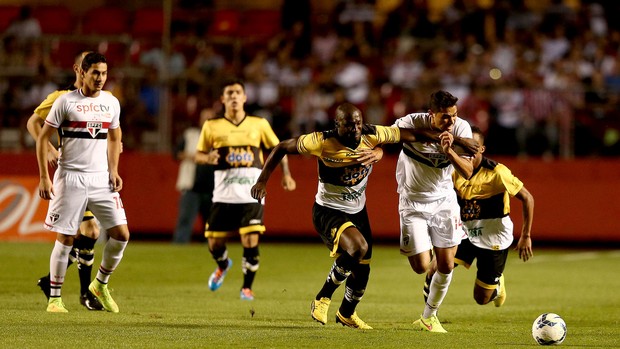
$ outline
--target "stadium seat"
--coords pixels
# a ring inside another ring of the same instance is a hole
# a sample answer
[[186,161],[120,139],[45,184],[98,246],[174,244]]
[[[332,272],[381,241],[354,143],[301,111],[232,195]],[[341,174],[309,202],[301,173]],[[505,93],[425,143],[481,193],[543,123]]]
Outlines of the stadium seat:
[[97,50],[98,52],[106,56],[106,59],[109,65],[113,67],[119,67],[123,66],[128,62],[129,56],[129,51],[128,44],[123,42],[102,40],[98,45]]
[[89,9],[82,18],[82,33],[87,34],[110,35],[120,35],[129,33],[130,14],[127,10],[116,7],[103,6]]
[[54,66],[58,67],[62,69],[71,69],[75,59],[76,55],[82,50],[92,50],[96,48],[91,45],[84,43],[67,40],[54,39],[49,42],[50,51],[50,58]]
[[66,6],[60,5],[44,5],[42,6],[38,6],[33,9],[33,16],[39,21],[41,28],[43,34],[73,34],[76,27],[73,14]]
[[133,22],[131,26],[131,34],[135,37],[147,37],[160,36],[163,34],[164,26],[164,17],[162,8],[150,7],[146,7],[144,8],[140,8],[135,11]]
[[256,9],[252,10],[246,10],[243,14],[240,22],[239,35],[244,38],[257,40],[260,41],[267,40],[281,31],[280,15],[280,11],[276,10],[262,9]]
[[18,17],[20,9],[20,6],[16,5],[0,5],[0,33],[4,32],[9,26],[14,19]]
[[214,12],[213,16],[213,20],[210,26],[208,31],[209,35],[214,36],[229,36],[231,37],[236,35],[239,29],[240,21],[240,12],[236,10],[228,9],[222,9]]

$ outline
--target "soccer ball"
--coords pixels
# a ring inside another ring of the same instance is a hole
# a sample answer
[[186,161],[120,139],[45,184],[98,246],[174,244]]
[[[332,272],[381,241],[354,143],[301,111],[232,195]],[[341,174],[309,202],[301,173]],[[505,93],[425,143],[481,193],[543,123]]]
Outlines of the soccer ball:
[[532,326],[532,335],[538,344],[543,345],[557,345],[563,342],[566,336],[567,328],[563,319],[558,315],[554,313],[543,313],[535,320]]

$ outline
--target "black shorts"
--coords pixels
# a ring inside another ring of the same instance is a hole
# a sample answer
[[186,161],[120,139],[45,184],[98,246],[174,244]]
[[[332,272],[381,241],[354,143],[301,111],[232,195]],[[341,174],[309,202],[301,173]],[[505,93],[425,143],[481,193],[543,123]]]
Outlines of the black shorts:
[[217,202],[212,205],[208,221],[205,227],[205,237],[225,237],[232,233],[244,234],[257,232],[262,233],[266,230],[263,221],[263,205],[258,203],[249,203],[239,204],[221,203]]
[[315,202],[312,209],[313,223],[315,228],[325,244],[331,252],[331,256],[333,257],[339,254],[338,247],[338,242],[343,231],[350,226],[356,227],[361,233],[365,239],[368,245],[368,250],[362,261],[369,262],[372,256],[372,245],[373,243],[372,234],[366,209],[365,206],[360,212],[353,214],[348,214],[341,211],[325,207],[320,205]]
[[500,250],[493,250],[485,249],[475,246],[467,239],[463,239],[457,250],[455,257],[455,263],[462,265],[469,269],[475,259],[477,259],[477,279],[485,285],[479,285],[488,289],[498,284],[499,278],[504,271],[508,254],[508,249]]

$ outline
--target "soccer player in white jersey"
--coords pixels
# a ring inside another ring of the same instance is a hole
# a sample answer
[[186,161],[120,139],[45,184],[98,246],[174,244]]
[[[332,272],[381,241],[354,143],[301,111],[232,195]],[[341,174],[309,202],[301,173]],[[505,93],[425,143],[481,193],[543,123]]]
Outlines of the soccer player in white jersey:
[[317,231],[335,259],[334,263],[323,286],[311,304],[311,315],[313,319],[323,324],[327,323],[328,311],[334,291],[346,281],[344,298],[336,315],[336,321],[345,326],[361,329],[373,329],[359,318],[355,310],[363,296],[369,279],[373,240],[366,208],[365,190],[376,156],[372,154],[373,149],[382,144],[404,141],[413,142],[424,140],[431,142],[440,142],[439,132],[431,130],[415,130],[363,124],[361,111],[350,103],[344,103],[336,108],[336,128],[325,132],[315,132],[281,142],[270,154],[256,183],[252,189],[252,196],[259,201],[266,195],[266,184],[272,172],[285,154],[304,154],[318,157],[319,184],[313,208],[313,222]]
[[471,177],[473,170],[471,155],[458,154],[452,146],[455,137],[472,138],[471,126],[457,115],[457,98],[445,91],[438,91],[431,94],[428,113],[413,113],[396,120],[395,126],[411,129],[428,129],[440,131],[441,143],[404,143],[398,159],[396,171],[397,189],[399,196],[399,211],[401,231],[400,244],[400,252],[407,257],[414,272],[421,274],[428,272],[434,253],[437,263],[437,270],[430,284],[430,292],[421,317],[413,323],[422,330],[433,332],[447,332],[437,318],[436,313],[448,290],[454,266],[454,256],[458,245],[464,235],[456,194],[453,189],[452,174],[454,169],[465,178]]
[[[76,262],[77,266],[80,283],[80,303],[90,310],[104,310],[101,305],[88,289],[92,276],[92,266],[95,256],[95,245],[100,233],[98,224],[92,212],[86,211],[74,242],[73,248],[69,255],[68,266]],[[42,129],[46,118],[49,114],[54,101],[60,96],[64,94],[82,87],[81,66],[82,58],[92,51],[84,51],[77,54],[72,68],[75,74],[75,81],[70,87],[64,90],[58,90],[48,95],[44,101],[38,106],[30,117],[27,122],[27,129],[35,142]],[[49,300],[50,292],[50,278],[48,274],[38,279],[38,285],[46,296],[46,300]],[[53,168],[57,168],[58,155],[58,151],[53,144],[49,143],[48,146],[49,152],[48,157],[49,165]]]
[[[83,83],[80,89],[61,95],[54,103],[36,142],[36,151],[40,177],[39,194],[42,199],[50,201],[44,227],[56,233],[56,241],[50,257],[50,295],[47,312],[68,312],[61,298],[61,289],[66,273],[68,256],[70,252],[84,212],[87,206],[98,218],[110,237],[104,248],[101,264],[95,278],[88,288],[107,311],[118,312],[119,308],[109,294],[108,283],[110,276],[120,262],[129,239],[129,233],[126,216],[119,193],[124,184],[118,172],[119,155],[121,150],[120,103],[113,95],[101,92],[109,73],[105,57],[98,53],[89,53],[82,60],[80,73]],[[57,170],[52,184],[48,169],[48,143],[55,132],[59,133],[61,144]]]

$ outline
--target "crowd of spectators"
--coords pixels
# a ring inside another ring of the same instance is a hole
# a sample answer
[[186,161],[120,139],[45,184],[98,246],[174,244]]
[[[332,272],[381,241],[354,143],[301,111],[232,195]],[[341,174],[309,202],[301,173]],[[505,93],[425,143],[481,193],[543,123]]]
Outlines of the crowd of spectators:
[[[528,8],[524,0],[496,0],[484,7],[477,1],[455,0],[439,10],[429,6],[429,0],[404,0],[385,14],[378,11],[380,0],[342,0],[337,2],[330,13],[315,13],[310,0],[283,0],[280,10],[280,32],[265,39],[253,40],[242,37],[211,37],[205,23],[173,22],[169,55],[158,41],[136,40],[129,45],[123,62],[111,62],[111,77],[107,86],[122,102],[126,150],[141,149],[143,132],[162,129],[161,107],[168,107],[171,145],[187,126],[196,122],[203,108],[220,108],[218,100],[219,82],[231,74],[245,78],[248,97],[247,112],[268,118],[280,139],[332,126],[334,107],[345,100],[362,108],[367,122],[387,125],[407,113],[425,111],[429,93],[442,88],[459,97],[459,115],[487,132],[489,148],[496,154],[527,156],[562,157],[597,155],[620,155],[620,27],[610,19],[620,6],[613,1],[570,1],[552,0],[543,8]],[[65,83],[51,78],[50,73],[66,67],[56,67],[46,54],[45,41],[35,39],[44,35],[25,13],[14,24],[28,29],[7,29],[3,36],[0,66],[35,69],[37,73],[26,78],[17,74],[0,77],[0,104],[2,127],[20,127],[45,94]]]

